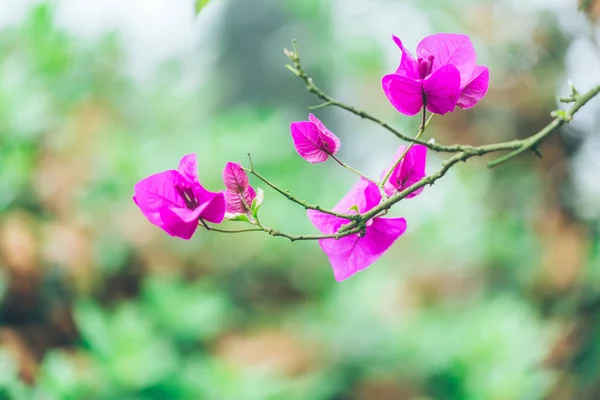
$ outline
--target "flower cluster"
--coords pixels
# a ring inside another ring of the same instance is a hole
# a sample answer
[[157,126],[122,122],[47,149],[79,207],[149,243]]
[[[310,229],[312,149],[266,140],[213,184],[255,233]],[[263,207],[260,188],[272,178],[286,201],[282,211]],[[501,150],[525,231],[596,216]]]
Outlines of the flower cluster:
[[[383,171],[377,183],[343,163],[336,157],[341,145],[340,140],[314,115],[310,114],[307,121],[292,122],[290,126],[291,137],[297,153],[309,163],[320,163],[332,158],[342,166],[360,175],[359,180],[330,212],[324,212],[318,207],[306,207],[309,220],[324,235],[315,237],[329,259],[336,280],[341,281],[366,268],[378,260],[405,231],[407,226],[405,218],[384,218],[380,212],[368,220],[362,219],[359,228],[347,233],[348,227],[356,226],[353,216],[365,214],[381,204],[383,197],[389,198],[401,192],[406,192],[396,198],[413,198],[422,192],[423,185],[413,187],[425,178],[427,147],[420,144],[399,147],[388,168]],[[177,170],[171,170],[152,175],[135,184],[133,200],[150,222],[175,237],[190,239],[200,225],[209,230],[216,228],[207,224],[219,224],[225,219],[250,223],[260,230],[273,234],[274,230],[261,224],[257,214],[263,198],[263,191],[254,189],[249,183],[247,172],[239,163],[229,162],[225,165],[222,174],[225,189],[218,192],[207,191],[198,181],[196,155],[190,154],[183,157]],[[417,47],[417,60],[406,50],[398,38],[392,37],[401,51],[401,63],[395,73],[384,76],[382,81],[384,93],[397,110],[407,115],[415,115],[421,111],[442,114],[452,111],[457,107],[472,108],[486,93],[489,81],[489,73],[486,67],[476,65],[475,52],[468,36],[455,34],[436,34],[423,39]],[[272,187],[277,188],[256,173],[252,167],[251,171]],[[426,125],[423,121],[418,135],[423,133]],[[289,192],[278,190],[289,197]]]
[[383,89],[390,102],[397,110],[406,115],[417,115],[424,105],[430,113],[443,114],[453,111],[456,106],[466,109],[473,107],[486,93],[489,85],[489,72],[487,67],[476,65],[476,53],[468,36],[459,34],[447,34],[441,33],[424,38],[417,46],[417,56],[416,60],[397,37],[392,37],[402,53],[400,64],[395,73],[384,76],[382,80]]

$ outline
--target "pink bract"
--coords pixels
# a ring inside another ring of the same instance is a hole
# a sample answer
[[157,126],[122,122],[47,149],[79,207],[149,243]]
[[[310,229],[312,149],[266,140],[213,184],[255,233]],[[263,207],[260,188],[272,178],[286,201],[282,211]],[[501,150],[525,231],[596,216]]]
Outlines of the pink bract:
[[399,38],[393,36],[394,41],[402,52],[400,64],[395,73],[384,76],[382,80],[383,89],[391,104],[399,111],[407,115],[416,115],[422,108],[424,104],[431,113],[443,114],[453,111],[457,105],[462,108],[471,108],[486,95],[489,83],[489,71],[487,67],[481,66],[476,66],[476,54],[468,35],[441,33],[426,37],[417,46],[417,57],[416,61],[409,51],[405,49]]
[[252,202],[256,196],[256,192],[249,184],[247,175],[239,163],[228,162],[224,168],[222,174],[224,183],[226,187],[225,195],[226,207],[226,211],[233,214],[249,212]]
[[172,236],[184,239],[190,239],[196,230],[200,219],[214,223],[222,222],[225,212],[225,200],[222,192],[217,193],[208,191],[201,186],[198,179],[196,158],[195,154],[190,154],[183,157],[179,164],[178,170],[170,170],[149,176],[143,179],[135,184],[133,200],[150,222],[159,227]]
[[312,114],[309,114],[309,121],[292,122],[290,126],[291,133],[295,148],[299,155],[310,163],[318,163],[326,161],[329,155],[336,154],[340,147],[340,142],[339,138],[325,127],[323,123]]
[[[411,147],[399,164],[394,169],[384,186],[384,190],[387,196],[391,196],[398,192],[405,190],[422,179],[425,175],[427,148],[426,146],[417,144]],[[400,146],[397,151],[389,167],[382,173],[382,177],[386,176],[389,170],[404,152],[406,148],[405,146]],[[409,194],[406,198],[411,198],[416,196],[422,192],[424,188],[422,187]]]
[[[335,279],[341,281],[366,268],[379,259],[384,253],[406,229],[406,222],[404,218],[387,218],[377,217],[368,222],[363,236],[355,234],[336,239],[335,238],[319,240],[319,244],[328,257],[333,270]],[[361,214],[366,212],[378,205],[381,200],[381,194],[376,184],[361,178],[344,198],[332,210],[339,213],[351,213],[350,207],[356,206]],[[334,234],[344,225],[352,221],[314,210],[307,210],[309,220],[324,234]]]

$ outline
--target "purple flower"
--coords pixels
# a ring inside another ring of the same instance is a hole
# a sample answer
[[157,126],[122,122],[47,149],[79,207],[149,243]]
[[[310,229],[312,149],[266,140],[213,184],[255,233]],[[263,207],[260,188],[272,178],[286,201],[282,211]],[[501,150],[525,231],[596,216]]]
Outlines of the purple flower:
[[471,108],[487,93],[489,82],[489,71],[487,67],[481,66],[476,66],[476,54],[468,35],[439,33],[425,38],[417,46],[417,60],[404,48],[400,40],[393,35],[393,39],[400,49],[402,53],[400,64],[396,72],[383,77],[382,82],[383,90],[393,106],[402,113],[409,116],[418,114],[424,104],[431,113],[444,114],[454,110],[456,105],[462,108]]
[[340,141],[338,137],[326,128],[320,120],[316,118],[313,114],[309,114],[309,121],[293,122],[290,126],[291,133],[295,148],[299,155],[310,163],[318,163],[326,161],[329,156],[337,153],[340,147]]
[[159,227],[169,234],[186,240],[191,238],[197,227],[200,219],[214,223],[221,223],[224,218],[225,210],[225,200],[222,192],[215,193],[208,191],[201,186],[198,179],[196,158],[195,154],[190,154],[183,157],[179,164],[178,170],[170,170],[149,176],[135,184],[133,200],[150,222]]
[[239,213],[243,214],[251,211],[252,202],[256,197],[256,192],[249,184],[247,175],[239,163],[228,162],[223,170],[222,174],[226,189],[225,193],[226,207],[226,212],[234,214]]
[[[385,183],[384,188],[386,195],[391,196],[396,193],[404,190],[421,180],[425,176],[425,172],[427,148],[426,146],[417,144],[411,147],[399,164],[395,168],[392,172],[387,182]],[[404,152],[406,148],[405,146],[400,146],[394,157],[392,163],[382,174],[384,177]],[[406,198],[411,198],[416,196],[422,192],[424,188],[422,187],[409,194]]]
[[[388,218],[376,217],[367,222],[364,235],[354,234],[337,239],[333,238],[319,240],[319,244],[328,257],[334,272],[334,276],[337,281],[341,281],[366,268],[376,261],[406,229],[406,222],[404,218]],[[379,204],[381,200],[381,194],[376,184],[362,178],[332,210],[339,213],[350,213],[352,208],[357,207],[360,213],[365,213]],[[307,214],[311,222],[324,234],[335,234],[342,225],[348,224],[350,220],[340,218],[314,210],[308,210]]]

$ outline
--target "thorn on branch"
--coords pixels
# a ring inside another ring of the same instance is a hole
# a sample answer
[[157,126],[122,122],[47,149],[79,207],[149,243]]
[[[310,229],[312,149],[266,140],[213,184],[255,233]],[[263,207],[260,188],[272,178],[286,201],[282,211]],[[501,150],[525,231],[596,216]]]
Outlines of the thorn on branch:
[[561,97],[558,97],[558,100],[563,103],[572,103],[576,101],[576,99],[571,96],[565,96]]
[[580,94],[576,88],[571,80],[569,80],[568,83],[568,85],[571,91],[571,96],[573,99],[577,99],[577,98]]
[[531,150],[539,159],[543,158],[543,155],[541,151],[537,146],[533,146],[531,149]]

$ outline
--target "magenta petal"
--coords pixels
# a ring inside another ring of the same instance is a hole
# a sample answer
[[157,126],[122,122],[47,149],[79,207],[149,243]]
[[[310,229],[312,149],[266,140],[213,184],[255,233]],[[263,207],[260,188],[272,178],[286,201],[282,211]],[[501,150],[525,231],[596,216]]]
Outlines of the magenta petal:
[[330,153],[329,148],[335,147],[335,143],[329,138],[321,133],[314,123],[307,121],[302,121],[300,122],[293,122],[290,126],[291,133],[295,148],[299,155],[310,163],[318,163],[326,161]]
[[187,223],[181,220],[172,210],[177,209],[185,209],[185,202],[176,189],[176,185],[185,180],[178,171],[170,170],[158,174],[152,175],[138,182],[134,186],[134,193],[133,200],[150,222],[164,230],[172,236],[177,236],[185,239],[189,239],[196,229],[197,223]]
[[174,237],[178,237],[185,240],[189,240],[195,232],[198,226],[198,221],[190,222],[185,223],[181,221],[180,217],[171,210],[165,209],[160,211],[162,224],[161,228],[170,235]]
[[248,176],[239,163],[228,162],[223,169],[222,176],[226,189],[234,193],[243,193],[248,187]]
[[203,220],[213,223],[218,224],[222,222],[224,218],[226,209],[225,197],[223,192],[208,192],[207,190],[208,196],[204,198],[201,204],[204,208],[200,215]]
[[[334,212],[352,214],[357,212],[349,209],[355,205],[361,214],[368,211],[379,204],[381,200],[381,194],[376,184],[365,179],[361,178],[353,187],[349,192],[333,209]],[[339,218],[335,216],[314,210],[307,210],[308,219],[324,234],[331,234],[336,233],[339,228],[352,221],[343,218]]]
[[321,134],[325,136],[324,141],[325,149],[328,153],[332,154],[336,154],[341,146],[341,143],[338,137],[329,130],[325,126],[317,117],[310,113],[308,120],[314,124],[320,132]]
[[[391,196],[397,192],[403,191],[419,181],[425,176],[425,172],[427,147],[422,145],[414,145],[408,152],[402,160],[394,170],[385,184],[384,189],[386,195]],[[400,146],[392,162],[393,164],[404,153],[405,147]],[[407,199],[415,197],[425,189],[421,187],[406,197]],[[388,168],[383,174],[387,174]]]
[[457,103],[460,108],[467,109],[473,107],[476,103],[484,97],[487,92],[489,85],[489,71],[487,67],[481,66],[476,66],[470,81],[463,89]]
[[454,110],[457,101],[460,94],[460,75],[457,69],[452,65],[447,65],[442,67],[426,78],[423,82],[423,87],[426,97],[426,102],[427,108],[430,112],[442,115],[450,111]]
[[174,170],[171,170],[155,174],[141,180],[134,185],[134,200],[144,215],[150,219],[152,223],[156,223],[152,220],[155,216],[154,213],[161,208],[166,208],[171,205],[179,207],[185,207],[185,203],[175,188],[175,183],[182,179],[180,174]]
[[379,204],[381,200],[381,194],[376,184],[361,177],[359,180],[344,197],[340,201],[332,210],[339,213],[352,213],[349,209],[354,206],[358,207],[360,213],[364,213],[368,211]]
[[396,69],[396,74],[406,76],[412,78],[419,78],[418,67],[417,63],[410,52],[405,49],[400,39],[396,36],[392,36],[393,40],[400,49],[402,54],[400,64],[397,70]]
[[227,190],[224,195],[226,203],[226,212],[232,214],[241,213],[245,213],[248,211],[244,205],[241,199],[241,195]]
[[207,190],[198,183],[197,183],[192,186],[194,196],[199,205],[206,203],[210,203],[200,217],[207,221],[215,223],[223,222],[225,210],[225,200],[223,192],[212,192]]
[[252,186],[249,186],[244,193],[245,199],[250,207],[252,205],[252,201],[256,198],[257,195],[255,191]]
[[423,105],[422,81],[407,77],[394,74],[390,74],[383,77],[382,82],[382,86],[385,94],[391,103],[397,110],[406,115],[411,116],[418,114]]
[[194,153],[186,155],[182,158],[179,164],[178,171],[186,180],[192,183],[199,183],[198,177],[196,156]]
[[252,187],[248,186],[244,192],[243,197],[244,201],[242,201],[242,194],[238,193],[232,192],[228,190],[225,192],[226,210],[229,213],[235,214],[238,213],[244,213],[249,212],[253,201],[256,196],[256,193]]
[[172,211],[183,223],[188,224],[193,222],[197,225],[199,221],[200,216],[205,210],[209,204],[208,202],[201,205],[194,209],[183,208],[173,207],[169,207],[170,211]]
[[341,226],[351,222],[351,221],[328,214],[315,210],[307,210],[307,215],[312,224],[324,234],[332,234],[336,233]]
[[461,87],[464,87],[472,76],[476,61],[476,55],[475,50],[468,36],[461,34],[455,34],[441,33],[426,37],[417,45],[417,56],[426,59],[430,56],[434,56],[432,67],[432,73],[446,65],[450,64],[455,66],[458,70],[460,74]]
[[225,212],[225,202],[223,194],[210,192],[203,188],[198,182],[196,170],[196,159],[194,153],[186,156],[181,160],[178,171],[171,170],[149,176],[135,184],[133,200],[150,222],[166,231],[169,235],[187,239],[191,238],[197,227],[199,218],[216,223],[222,222]]
[[334,239],[325,239],[319,240],[319,244],[328,257],[334,272],[334,276],[337,281],[343,281],[357,272],[366,268],[379,259],[383,254],[406,229],[406,221],[402,218],[386,219],[388,218],[376,218],[371,225],[366,228],[365,234],[362,238],[357,234],[344,237],[338,240]]

